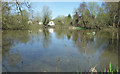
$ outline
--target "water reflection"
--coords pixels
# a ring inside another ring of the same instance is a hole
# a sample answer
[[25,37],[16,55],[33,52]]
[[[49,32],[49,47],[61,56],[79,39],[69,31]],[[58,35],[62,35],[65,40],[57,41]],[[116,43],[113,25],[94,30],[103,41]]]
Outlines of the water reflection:
[[[44,48],[48,48],[51,41],[50,39],[51,37],[49,33],[52,32],[47,29],[44,29],[43,32],[43,36],[42,34],[43,38],[42,40],[44,41],[42,41],[43,45]],[[51,30],[51,29],[50,28],[50,30]]]
[[50,33],[53,33],[54,31],[54,29],[52,28],[50,28],[48,29]]
[[118,38],[118,32],[101,31],[91,30],[74,30],[56,29],[38,29],[40,30],[35,30],[30,32],[26,31],[3,31],[2,39],[3,41],[2,50],[3,48],[3,71],[19,71],[23,72],[32,71],[30,72],[48,71],[52,72],[59,71],[63,72],[80,71],[88,71],[89,67],[89,65],[95,66],[97,63],[97,65],[96,69],[99,71],[103,71],[104,69],[109,67],[108,65],[110,61],[111,61],[113,65],[119,64],[118,63]]
[[30,36],[29,36],[27,31],[3,31],[2,36],[2,41],[3,39],[2,44],[2,52],[4,57],[4,53],[9,51],[10,49],[10,47],[11,49],[13,45],[13,48],[16,44],[20,43],[24,43],[25,44],[30,40]]

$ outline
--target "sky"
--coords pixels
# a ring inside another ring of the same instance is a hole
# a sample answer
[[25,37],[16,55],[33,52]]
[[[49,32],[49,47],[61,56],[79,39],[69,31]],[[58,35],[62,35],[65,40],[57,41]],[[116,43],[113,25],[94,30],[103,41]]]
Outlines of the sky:
[[[34,15],[37,15],[35,14],[37,11],[41,12],[44,5],[45,6],[49,6],[49,7],[52,12],[52,16],[51,14],[52,18],[53,19],[58,16],[61,15],[68,16],[66,15],[71,14],[73,17],[74,11],[74,9],[79,7],[79,6],[81,2],[32,2],[32,8],[33,8],[35,12],[34,11]],[[99,5],[101,5],[101,2],[98,2]]]

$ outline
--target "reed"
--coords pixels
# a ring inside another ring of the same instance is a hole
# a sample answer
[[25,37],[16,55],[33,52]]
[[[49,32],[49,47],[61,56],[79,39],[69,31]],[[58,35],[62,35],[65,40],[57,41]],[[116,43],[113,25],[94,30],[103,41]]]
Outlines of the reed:
[[113,72],[117,72],[118,73],[119,72],[119,68],[118,65],[114,66],[113,67],[111,61],[109,64],[109,68],[108,69],[104,69],[104,72],[109,72],[113,74]]

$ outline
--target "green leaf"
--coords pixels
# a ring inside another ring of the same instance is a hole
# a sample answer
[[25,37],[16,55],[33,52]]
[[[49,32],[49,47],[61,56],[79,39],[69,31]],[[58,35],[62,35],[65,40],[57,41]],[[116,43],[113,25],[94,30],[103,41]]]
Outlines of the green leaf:
[[117,73],[119,68],[118,66],[118,64],[116,69]]
[[109,67],[110,69],[110,73],[111,71],[111,63],[110,61]]
[[106,72],[106,69],[104,69],[104,72]]

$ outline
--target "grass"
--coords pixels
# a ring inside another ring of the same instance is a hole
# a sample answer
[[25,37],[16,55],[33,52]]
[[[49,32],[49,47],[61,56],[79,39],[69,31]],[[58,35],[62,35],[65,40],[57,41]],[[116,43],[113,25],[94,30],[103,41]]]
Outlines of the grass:
[[[119,69],[118,65],[114,66],[113,67],[111,61],[109,64],[109,68],[108,69],[104,69],[104,71],[103,72],[111,74],[115,74],[113,73],[118,74],[119,70]],[[78,72],[72,74],[83,74],[81,73],[86,74],[86,71],[85,73],[81,72],[76,71]],[[94,74],[94,73],[93,72],[93,74]]]
[[109,65],[109,69],[104,69],[104,72],[113,72],[111,73],[116,72],[118,73],[119,72],[119,68],[118,65],[112,67],[112,63],[110,61]]
[[81,27],[74,27],[77,29],[87,29],[89,28]]

